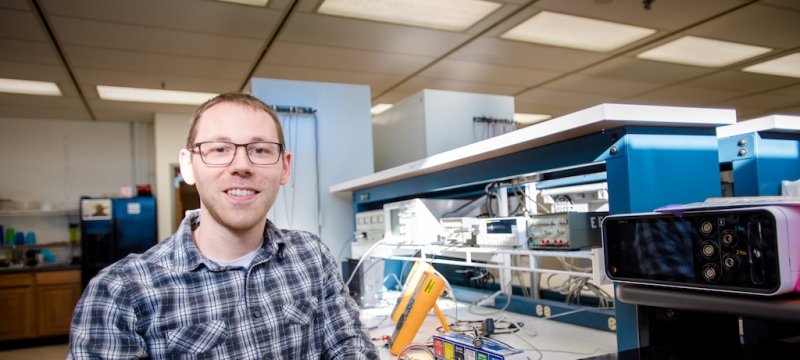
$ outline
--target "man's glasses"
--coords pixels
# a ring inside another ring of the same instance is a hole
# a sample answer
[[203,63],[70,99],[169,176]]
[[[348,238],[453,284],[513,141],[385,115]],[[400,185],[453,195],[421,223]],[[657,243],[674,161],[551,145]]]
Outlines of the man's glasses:
[[244,144],[239,144],[223,141],[210,141],[195,143],[192,151],[199,153],[202,160],[206,165],[226,166],[232,163],[235,157],[238,147],[244,147],[251,163],[257,165],[271,165],[278,162],[284,149],[283,144],[271,142],[255,142]]

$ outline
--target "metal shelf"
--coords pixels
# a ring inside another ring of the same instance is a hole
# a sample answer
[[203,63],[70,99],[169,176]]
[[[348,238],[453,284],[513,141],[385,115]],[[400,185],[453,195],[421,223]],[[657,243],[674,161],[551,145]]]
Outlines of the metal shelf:
[[[389,259],[409,261],[419,260],[439,264],[481,267],[509,271],[518,271],[536,273],[557,274],[590,278],[595,284],[599,285],[611,283],[604,272],[602,249],[598,248],[587,250],[563,251],[551,250],[532,250],[505,248],[455,247],[432,245],[419,246],[407,245],[380,245],[377,247],[389,251],[392,255],[380,256]],[[542,268],[538,266],[537,257],[572,258],[587,259],[592,261],[592,271],[584,272]],[[512,266],[510,256],[526,256],[530,259],[528,267]],[[441,255],[455,257],[464,256],[464,261],[434,258]],[[408,253],[420,251],[420,256],[406,255],[394,255],[395,252]]]
[[670,289],[653,286],[630,284],[618,284],[617,289],[617,296],[620,301],[634,304],[686,310],[709,312],[742,316],[746,316],[783,321],[800,321],[800,294],[790,294],[774,297],[750,296],[694,291],[682,289]]
[[13,217],[29,217],[52,216],[79,216],[79,209],[63,209],[61,210],[0,210],[0,216]]

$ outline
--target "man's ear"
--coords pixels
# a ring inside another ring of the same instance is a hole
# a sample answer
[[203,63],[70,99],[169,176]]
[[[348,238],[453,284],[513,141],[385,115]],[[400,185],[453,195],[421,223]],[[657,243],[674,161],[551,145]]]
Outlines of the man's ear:
[[185,183],[189,185],[194,185],[195,181],[192,162],[191,160],[192,154],[189,150],[185,149],[181,149],[179,156],[180,169],[182,177]]

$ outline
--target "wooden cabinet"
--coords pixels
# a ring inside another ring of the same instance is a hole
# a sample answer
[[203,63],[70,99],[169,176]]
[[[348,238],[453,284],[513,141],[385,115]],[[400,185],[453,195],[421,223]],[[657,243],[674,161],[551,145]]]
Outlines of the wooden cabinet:
[[36,326],[36,336],[47,336],[68,334],[73,310],[81,294],[80,281],[80,271],[72,271],[43,272],[35,274],[37,315]]
[[35,316],[34,304],[33,279],[29,274],[9,274],[0,276],[0,309],[3,313],[3,321],[0,321],[0,340],[27,338],[35,336],[34,322]]
[[72,312],[81,294],[79,270],[66,270],[9,274],[0,274],[0,311],[4,312],[3,319],[0,323],[0,340],[7,340],[61,335],[68,335]]

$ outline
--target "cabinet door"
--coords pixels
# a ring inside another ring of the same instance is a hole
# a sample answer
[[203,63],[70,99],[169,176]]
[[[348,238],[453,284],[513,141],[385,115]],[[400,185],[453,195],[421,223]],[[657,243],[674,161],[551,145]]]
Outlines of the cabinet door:
[[26,285],[25,287],[5,288],[0,289],[0,308],[3,313],[3,319],[0,323],[0,340],[5,340],[27,338],[34,336],[34,296],[32,287]]
[[36,300],[37,302],[37,336],[66,335],[69,333],[70,324],[73,311],[81,294],[80,284],[79,282],[80,276],[78,271],[41,273],[37,274]]

